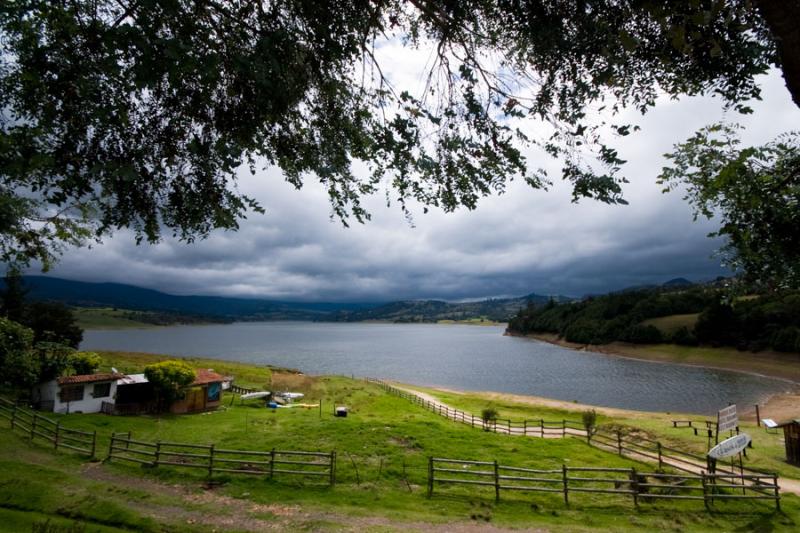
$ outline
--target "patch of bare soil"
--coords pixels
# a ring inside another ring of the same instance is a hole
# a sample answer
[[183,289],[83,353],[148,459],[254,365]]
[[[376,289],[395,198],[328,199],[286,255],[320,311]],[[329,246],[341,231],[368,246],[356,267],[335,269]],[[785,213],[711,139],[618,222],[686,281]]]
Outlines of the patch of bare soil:
[[482,520],[451,522],[440,524],[421,522],[402,522],[379,516],[356,517],[307,509],[301,506],[276,503],[256,503],[243,498],[235,498],[218,493],[213,485],[204,487],[164,483],[136,476],[128,476],[112,471],[100,463],[87,463],[81,471],[86,478],[111,484],[118,488],[141,491],[150,495],[145,501],[132,496],[124,503],[132,509],[163,524],[180,523],[204,532],[247,531],[327,531],[360,532],[372,530],[406,532],[497,533],[511,531],[543,532],[543,529],[507,529],[495,526]]

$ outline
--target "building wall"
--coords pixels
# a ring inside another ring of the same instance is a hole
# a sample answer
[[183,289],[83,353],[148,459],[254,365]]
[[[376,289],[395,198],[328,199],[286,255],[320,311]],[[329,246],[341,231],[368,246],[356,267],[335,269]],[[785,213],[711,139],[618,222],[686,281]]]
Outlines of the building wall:
[[[117,381],[91,383],[72,385],[64,385],[63,387],[74,386],[83,386],[83,399],[78,401],[66,402],[61,402],[60,393],[61,386],[54,380],[42,384],[39,388],[40,394],[40,400],[42,407],[57,413],[96,413],[101,412],[102,402],[109,402],[113,403],[116,393]],[[95,398],[93,396],[94,386],[99,384],[110,383],[110,391],[108,396]]]

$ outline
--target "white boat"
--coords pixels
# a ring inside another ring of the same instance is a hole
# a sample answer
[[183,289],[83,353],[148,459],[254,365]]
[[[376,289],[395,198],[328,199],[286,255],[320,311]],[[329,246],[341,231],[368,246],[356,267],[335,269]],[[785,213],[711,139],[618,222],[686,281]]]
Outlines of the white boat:
[[264,398],[270,395],[271,393],[267,391],[261,391],[257,392],[247,393],[241,395],[240,398],[243,400],[249,399]]

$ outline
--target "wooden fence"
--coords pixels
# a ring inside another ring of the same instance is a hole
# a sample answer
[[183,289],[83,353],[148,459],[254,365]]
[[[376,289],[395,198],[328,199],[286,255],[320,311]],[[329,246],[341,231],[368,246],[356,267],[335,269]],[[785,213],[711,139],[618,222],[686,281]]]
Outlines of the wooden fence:
[[505,434],[546,438],[561,438],[569,436],[575,436],[586,437],[586,432],[582,423],[578,421],[566,420],[547,421],[543,419],[537,419],[518,421],[513,421],[509,419],[497,419],[486,421],[473,414],[425,399],[418,395],[392,386],[381,380],[367,377],[367,381],[377,385],[387,392],[410,401],[446,418],[488,431]]
[[[576,421],[564,420],[560,421],[530,420],[515,422],[508,420],[496,420],[486,423],[479,417],[423,398],[416,394],[397,388],[377,379],[366,379],[388,392],[413,402],[435,413],[453,420],[486,430],[504,434],[551,438],[577,437],[588,438],[582,423]],[[658,463],[659,470],[667,466],[687,473],[698,474],[709,466],[706,457],[665,445],[659,442],[640,435],[630,435],[618,429],[614,430],[597,427],[589,439],[590,443],[598,447],[637,459],[648,459]],[[714,470],[721,474],[745,474],[758,477],[769,477],[777,474],[746,467],[733,467],[719,461]]]
[[611,494],[631,497],[637,507],[642,500],[677,499],[703,501],[707,508],[718,500],[772,500],[780,510],[780,494],[776,475],[760,475],[709,473],[691,474],[670,474],[659,472],[645,472],[630,468],[570,467],[564,465],[556,469],[533,469],[501,465],[496,461],[471,461],[430,457],[428,465],[428,497],[432,496],[436,485],[464,485],[490,487],[494,489],[495,499],[499,501],[502,491],[562,493],[565,504],[569,505],[571,494],[580,493]]
[[164,441],[148,442],[133,439],[129,433],[112,433],[107,460],[120,460],[155,467],[165,465],[176,467],[201,469],[206,471],[210,477],[216,473],[232,474],[262,475],[271,479],[276,475],[288,475],[306,478],[322,479],[331,486],[336,483],[336,452],[318,452],[277,450],[265,451],[234,450],[218,448],[214,444],[206,445],[170,442]]
[[64,448],[91,457],[95,456],[97,438],[96,431],[88,432],[63,427],[60,421],[53,420],[16,404],[4,398],[0,398],[0,417],[9,420],[11,430],[24,433],[32,440],[43,440],[52,444],[54,449]]

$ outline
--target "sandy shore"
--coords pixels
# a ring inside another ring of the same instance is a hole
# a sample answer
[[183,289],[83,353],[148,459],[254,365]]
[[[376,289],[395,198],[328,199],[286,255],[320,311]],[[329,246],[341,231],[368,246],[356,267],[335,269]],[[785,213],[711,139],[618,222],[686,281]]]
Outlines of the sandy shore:
[[[704,357],[679,356],[663,351],[659,351],[657,346],[643,347],[624,343],[614,343],[606,345],[586,345],[568,342],[550,334],[520,336],[534,340],[546,342],[575,350],[656,363],[667,363],[737,372],[783,380],[787,382],[787,392],[774,394],[760,404],[759,409],[761,418],[771,418],[777,421],[783,421],[800,417],[800,361],[791,356],[770,352],[755,354],[730,350],[720,350],[720,356],[711,361]],[[567,409],[583,409],[590,407],[610,416],[646,417],[652,414],[646,412],[585,405],[532,396],[524,396],[490,392],[486,392],[490,397],[524,403]],[[754,422],[756,417],[755,406],[740,406],[739,410],[740,418]]]

